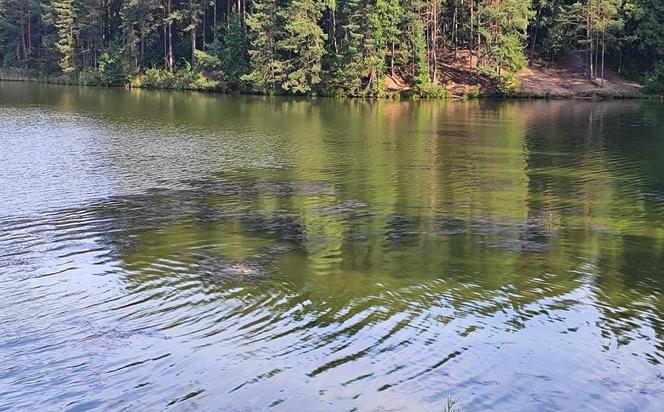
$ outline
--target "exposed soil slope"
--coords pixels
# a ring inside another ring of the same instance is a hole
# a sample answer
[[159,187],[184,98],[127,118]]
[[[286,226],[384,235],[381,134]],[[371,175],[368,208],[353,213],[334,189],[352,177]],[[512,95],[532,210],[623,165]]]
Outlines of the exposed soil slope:
[[[545,96],[565,98],[584,97],[632,97],[637,95],[641,89],[640,85],[622,78],[613,71],[605,67],[605,78],[603,88],[599,80],[592,82],[587,78],[583,56],[579,54],[573,54],[563,59],[558,63],[554,64],[538,60],[531,62],[529,66],[517,73],[517,77],[521,84],[521,94],[532,96]],[[441,60],[446,61],[441,66],[440,78],[447,90],[458,96],[469,93],[479,85],[481,93],[491,94],[491,85],[488,79],[478,77],[475,71],[476,59],[466,50],[456,52],[446,52]]]
[[624,79],[612,70],[605,68],[603,86],[598,78],[593,83],[588,79],[584,62],[583,56],[579,54],[573,54],[561,60],[559,64],[554,65],[538,61],[531,62],[530,66],[519,72],[517,76],[520,81],[522,92],[537,95],[549,95],[553,97],[590,97],[594,96],[615,97],[629,97],[638,94],[641,88],[639,84]]

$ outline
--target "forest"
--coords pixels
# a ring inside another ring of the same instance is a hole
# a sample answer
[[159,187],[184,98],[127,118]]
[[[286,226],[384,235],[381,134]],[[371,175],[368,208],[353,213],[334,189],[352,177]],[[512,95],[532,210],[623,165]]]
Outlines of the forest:
[[413,94],[432,97],[445,96],[443,63],[450,63],[465,53],[474,77],[492,82],[497,93],[508,94],[519,86],[514,74],[535,60],[553,62],[570,53],[582,54],[587,81],[602,84],[606,69],[644,83],[649,92],[661,93],[664,86],[664,1],[660,0],[0,0],[0,69],[84,84],[113,85],[154,88],[209,89],[244,93],[352,96],[381,96],[389,94],[386,83],[401,84]]

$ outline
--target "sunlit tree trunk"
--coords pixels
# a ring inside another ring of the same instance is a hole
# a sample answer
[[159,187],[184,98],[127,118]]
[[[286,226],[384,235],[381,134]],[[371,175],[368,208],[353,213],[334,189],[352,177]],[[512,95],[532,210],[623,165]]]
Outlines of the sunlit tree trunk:
[[474,52],[474,0],[470,0],[470,26],[469,49],[469,69],[473,69],[473,63],[472,63]]
[[172,19],[170,18],[171,12],[171,0],[167,0],[168,7],[167,12],[169,17],[168,20],[168,69],[171,73],[173,70],[173,60],[172,26]]
[[601,85],[603,88],[604,84],[604,73],[605,53],[605,33],[603,30],[602,35],[602,43],[601,62]]
[[586,24],[586,39],[588,46],[587,61],[588,59],[589,73],[591,82],[594,78],[593,55],[593,47],[592,22],[592,10],[591,8],[592,2],[588,1],[587,9]]

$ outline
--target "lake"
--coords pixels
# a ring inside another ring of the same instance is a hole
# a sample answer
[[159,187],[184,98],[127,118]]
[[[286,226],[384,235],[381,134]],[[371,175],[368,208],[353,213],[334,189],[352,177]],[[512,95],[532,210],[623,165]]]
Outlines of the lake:
[[664,103],[636,101],[383,101],[234,96],[11,83],[0,83],[0,384],[0,410],[442,411],[451,397],[462,410],[662,410],[664,394]]

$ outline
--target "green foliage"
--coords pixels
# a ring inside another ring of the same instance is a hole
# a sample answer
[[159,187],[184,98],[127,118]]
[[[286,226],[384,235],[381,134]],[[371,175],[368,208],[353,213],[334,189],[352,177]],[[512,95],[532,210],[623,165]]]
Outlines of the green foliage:
[[250,72],[241,76],[241,80],[248,82],[255,91],[266,93],[273,93],[283,84],[285,68],[277,53],[277,42],[283,35],[279,28],[283,27],[279,18],[278,7],[276,0],[254,0],[253,5],[253,12],[247,17],[246,22],[251,40],[251,46],[249,50],[250,62]]
[[126,84],[128,78],[127,73],[126,61],[123,58],[121,51],[118,49],[112,49],[107,52],[102,53],[99,59],[98,73],[99,77],[99,84],[107,86],[117,86]]
[[[0,0],[0,67],[17,68],[61,77],[63,81],[110,85],[137,84],[153,87],[240,90],[268,94],[284,93],[301,95],[380,96],[398,94],[401,89],[422,97],[446,97],[440,82],[450,65],[458,71],[458,56],[467,56],[470,48],[479,68],[469,67],[467,84],[475,77],[491,80],[496,91],[505,95],[513,94],[517,86],[513,75],[527,65],[526,54],[553,60],[573,51],[584,59],[585,69],[590,80],[599,79],[605,65],[637,78],[657,76],[656,64],[664,58],[664,0],[243,0],[239,1],[199,0]],[[395,90],[387,90],[387,84],[397,83]]]
[[499,76],[496,86],[496,90],[499,95],[508,97],[514,95],[519,92],[520,88],[520,83],[518,79],[514,74],[510,72],[506,72]]
[[295,94],[304,94],[309,92],[321,82],[322,58],[325,53],[324,44],[327,37],[317,22],[320,18],[325,4],[320,0],[293,0],[288,8],[280,13],[286,23],[284,37],[278,42],[277,46],[283,57],[281,63],[284,69],[285,78],[281,85],[283,89]]
[[153,89],[168,88],[175,88],[176,83],[174,74],[166,70],[157,69],[153,67],[146,70],[144,74],[135,76],[130,83],[132,87]]
[[63,74],[72,73],[75,69],[75,41],[76,37],[75,14],[74,4],[73,0],[53,0],[51,4],[52,8],[52,17],[57,35],[57,39],[55,43],[55,50],[61,55],[59,64]]
[[85,86],[97,86],[102,84],[101,81],[99,72],[95,70],[82,70],[78,75],[78,84]]
[[463,98],[468,99],[474,99],[478,98],[482,96],[481,89],[480,87],[476,85],[477,86],[472,86],[465,91],[464,92],[462,96]]
[[144,74],[140,74],[133,77],[130,83],[131,87],[155,89],[201,90],[201,91],[218,89],[220,85],[219,81],[211,79],[201,72],[196,70],[187,62],[173,73],[167,70],[154,68],[147,69]]
[[646,79],[644,87],[644,93],[649,94],[664,95],[664,62],[660,62],[655,66],[654,70],[646,75]]
[[[404,9],[398,0],[376,0],[375,5],[369,8],[368,12],[370,48],[379,78],[389,69],[390,73],[394,74],[395,61],[401,56],[400,50],[405,46],[402,27],[404,21],[405,13]],[[385,60],[389,58],[389,63]]]
[[513,33],[499,36],[497,47],[494,52],[494,56],[497,60],[500,66],[514,72],[519,71],[527,65],[527,60],[524,51],[523,39],[521,35]]
[[250,65],[250,60],[248,51],[249,47],[249,43],[247,33],[243,25],[240,17],[237,13],[233,13],[228,19],[228,26],[222,31],[222,40],[216,47],[221,69],[223,71],[225,80],[231,85],[238,89],[242,81],[242,76],[249,73]]
[[[124,0],[120,15],[120,29],[126,52],[125,63],[127,67],[134,65],[142,67],[148,57],[155,52],[153,46],[146,49],[146,40],[156,37],[160,34],[164,20],[162,4],[160,0]],[[90,13],[94,18],[89,19],[89,27],[86,31],[94,40],[90,46],[94,47],[103,42],[103,33],[99,31],[101,16]],[[95,3],[99,6],[91,8],[98,13],[104,0],[78,0]]]
[[664,55],[664,2],[660,0],[632,0],[636,2],[631,9],[632,13],[627,17],[626,26],[637,24],[637,28],[633,33],[634,38],[633,43],[638,52],[638,58],[634,60],[639,63],[635,65],[631,62],[638,72],[658,71],[657,67],[661,66]]
[[452,96],[450,92],[446,90],[443,86],[439,84],[435,84],[431,82],[427,82],[418,86],[417,91],[419,96],[427,98],[436,98],[438,99],[451,98]]
[[[337,18],[344,35],[339,37],[336,51],[329,57],[329,68],[324,80],[326,93],[337,96],[362,96],[366,94],[365,83],[369,73],[369,69],[365,55],[365,33],[367,29],[366,24],[363,19],[362,8],[359,0],[348,0],[344,2],[337,3]],[[331,39],[336,42],[336,38]]]
[[478,66],[477,71],[479,76],[490,80],[490,81],[494,82],[498,80],[499,76],[496,71],[492,68],[488,66]]
[[29,46],[26,41],[26,24],[35,20],[33,16],[38,15],[41,7],[37,0],[0,0],[0,67],[27,68],[34,59],[35,50]]
[[415,86],[418,88],[422,87],[426,88],[430,80],[427,53],[427,41],[425,35],[425,23],[420,16],[424,8],[424,2],[421,0],[409,0],[404,6],[403,22],[402,21],[405,44],[408,51],[404,56],[406,68],[406,77],[410,78]]
[[526,65],[526,58],[524,54],[524,43],[526,36],[528,23],[531,13],[529,0],[506,0],[502,1],[488,1],[481,9],[480,18],[485,24],[477,30],[483,39],[484,45],[481,56],[481,64],[495,70],[499,75],[504,67],[510,70],[518,70]]
[[183,66],[178,69],[175,74],[175,88],[185,90],[214,90],[219,86],[219,82],[211,79],[205,75],[200,71],[195,69],[189,62],[185,62]]
[[220,70],[221,66],[221,61],[217,56],[207,53],[204,51],[196,49],[194,52],[195,69],[199,71],[214,72]]

